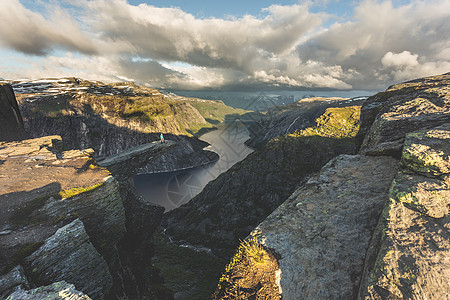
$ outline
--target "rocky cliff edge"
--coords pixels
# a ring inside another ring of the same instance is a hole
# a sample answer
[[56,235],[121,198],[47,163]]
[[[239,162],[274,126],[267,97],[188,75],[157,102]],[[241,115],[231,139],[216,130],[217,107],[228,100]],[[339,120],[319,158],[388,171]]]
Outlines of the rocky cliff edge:
[[[449,182],[450,152],[449,147],[450,93],[449,84],[450,74],[419,79],[390,87],[387,91],[368,98],[361,108],[361,127],[358,135],[361,145],[360,155],[342,155],[332,160],[291,195],[284,203],[265,219],[239,247],[226,269],[214,297],[222,299],[246,299],[260,295],[274,299],[376,299],[450,299],[450,288],[448,279],[450,275],[449,210],[450,205]],[[259,271],[274,263],[278,265],[268,278]]]
[[[4,296],[15,290],[48,285],[62,280],[75,285],[76,289],[95,299],[112,299],[122,297],[140,298],[146,290],[146,286],[142,283],[151,274],[135,272],[137,267],[142,268],[142,262],[150,269],[152,237],[152,228],[156,228],[163,213],[163,208],[147,204],[134,193],[127,176],[132,177],[139,166],[171,147],[173,143],[157,144],[130,150],[127,155],[110,161],[112,165],[126,162],[129,168],[127,173],[123,173],[119,181],[105,168],[98,165],[93,158],[93,149],[62,151],[62,139],[58,136],[48,136],[42,138],[0,143],[0,267],[4,285],[0,285],[0,294]],[[14,267],[22,266],[25,280],[11,286],[9,278],[17,278]],[[143,221],[139,223],[132,220],[135,211],[139,211]],[[144,255],[136,256],[143,251]]]

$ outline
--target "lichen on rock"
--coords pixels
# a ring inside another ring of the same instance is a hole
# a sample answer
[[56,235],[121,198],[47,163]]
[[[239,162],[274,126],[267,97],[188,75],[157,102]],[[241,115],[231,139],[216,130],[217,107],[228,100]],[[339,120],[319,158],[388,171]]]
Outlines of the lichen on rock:
[[441,175],[450,173],[450,123],[445,124],[435,128],[418,132],[410,133],[406,137],[405,143],[402,154],[402,162],[408,168],[416,172],[427,175]]
[[415,132],[407,135],[405,146],[403,150],[402,158],[404,169],[399,171],[390,188],[389,199],[386,203],[370,246],[367,256],[365,269],[358,297],[365,299],[448,299],[450,288],[450,225],[450,176],[445,174],[450,166],[448,159],[448,138],[450,131],[447,124],[425,131]]
[[400,158],[405,137],[408,133],[423,129],[427,129],[441,125],[450,121],[450,91],[448,87],[450,84],[450,73],[442,75],[427,77],[395,85],[388,88],[385,92],[381,92],[368,98],[363,104],[361,118],[361,129],[358,135],[361,144],[361,153],[371,155],[389,155]]

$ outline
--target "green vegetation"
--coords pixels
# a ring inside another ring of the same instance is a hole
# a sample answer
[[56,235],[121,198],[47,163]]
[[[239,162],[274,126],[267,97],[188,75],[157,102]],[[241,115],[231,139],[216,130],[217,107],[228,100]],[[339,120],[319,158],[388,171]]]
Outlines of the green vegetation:
[[43,99],[39,101],[37,105],[33,105],[30,113],[34,116],[42,116],[55,118],[60,117],[67,115],[72,106],[71,101],[68,97],[59,97],[57,100],[52,97]]
[[329,108],[320,117],[316,119],[316,126],[307,128],[295,132],[290,136],[298,137],[317,136],[329,138],[339,138],[337,139],[351,138],[355,137],[359,130],[360,114],[361,106],[353,106],[349,107]]
[[103,183],[100,183],[95,185],[87,187],[77,187],[66,190],[63,190],[58,193],[59,196],[64,199],[65,198],[69,198],[77,195],[83,193],[91,191],[103,185]]
[[159,230],[154,236],[156,247],[153,261],[156,267],[160,269],[165,281],[167,287],[176,292],[184,291],[189,293],[188,299],[196,300],[197,299],[210,299],[215,289],[221,273],[226,262],[225,261],[205,252],[198,252],[188,248],[178,246],[169,242],[168,238]]
[[245,258],[247,258],[251,263],[258,264],[263,264],[269,259],[269,255],[262,245],[258,242],[257,238],[254,234],[250,239],[241,242],[235,254],[232,258],[230,262],[225,268],[225,272],[220,279],[219,282],[229,281],[229,277],[231,270]]

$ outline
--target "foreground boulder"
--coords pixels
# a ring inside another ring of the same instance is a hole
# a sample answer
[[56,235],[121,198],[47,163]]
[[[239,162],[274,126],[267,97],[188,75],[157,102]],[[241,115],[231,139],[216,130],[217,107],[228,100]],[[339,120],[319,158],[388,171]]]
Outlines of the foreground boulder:
[[365,254],[387,195],[389,186],[396,172],[396,160],[388,157],[372,157],[341,155],[331,161],[326,165],[302,187],[298,189],[278,208],[258,226],[252,234],[256,237],[260,244],[277,258],[281,275],[280,288],[283,299],[351,299],[355,297],[364,264]]
[[[161,219],[164,209],[147,203],[136,195],[128,179],[119,181],[115,179],[107,169],[99,166],[93,158],[93,149],[62,151],[62,139],[58,136],[49,136],[41,138],[0,143],[0,184],[2,188],[0,196],[0,275],[8,274],[16,265],[24,266],[24,274],[30,281],[30,285],[47,285],[53,282],[65,280],[94,299],[141,298],[149,285],[151,262],[152,233]],[[122,175],[133,176],[133,172],[139,168],[139,164],[143,164],[172,146],[168,143],[156,147],[141,147],[138,151],[129,150],[136,155],[127,156],[128,164],[122,159],[117,160],[129,167],[122,169]],[[10,288],[5,287],[6,294],[14,290]]]
[[4,141],[19,140],[27,138],[21,114],[13,91],[11,85],[2,83],[0,83],[0,141]]
[[360,299],[448,299],[450,291],[450,188],[450,123],[439,127],[407,135],[402,157],[404,167],[397,175],[392,184],[389,195],[389,199],[386,203],[368,252],[363,283],[360,289]]
[[125,215],[118,183],[107,170],[98,167],[92,157],[92,150],[76,150],[61,152],[61,139],[58,135],[15,142],[5,142],[0,144],[1,173],[0,180],[2,191],[0,198],[0,224],[1,228],[0,241],[0,267],[2,273],[6,273],[13,267],[20,264],[24,266],[26,276],[35,284],[49,284],[55,281],[65,280],[81,286],[95,299],[103,299],[109,294],[112,284],[112,280],[109,270],[118,258],[116,246],[125,234]]
[[20,265],[15,267],[7,274],[0,276],[0,298],[3,299],[12,293],[17,290],[26,290],[31,288],[30,283],[25,275],[23,268]]

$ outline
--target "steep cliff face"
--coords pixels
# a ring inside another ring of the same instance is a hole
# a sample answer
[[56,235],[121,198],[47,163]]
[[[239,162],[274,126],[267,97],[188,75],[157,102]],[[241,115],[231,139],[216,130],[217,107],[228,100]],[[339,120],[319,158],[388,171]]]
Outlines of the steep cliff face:
[[[359,106],[330,108],[316,121],[317,126],[287,136],[274,139],[223,174],[206,186],[202,192],[187,204],[166,214],[163,223],[167,233],[177,240],[199,245],[204,245],[216,249],[225,249],[228,256],[239,240],[247,235],[260,222],[288,197],[302,182],[307,176],[316,171],[332,158],[342,153],[353,153],[355,149],[354,138],[356,134],[359,122]],[[334,128],[334,132],[328,128]]]
[[250,278],[255,283],[251,289],[243,289],[246,274],[254,273],[263,266],[256,264],[246,264],[237,253],[227,268],[215,294],[225,299],[236,299],[229,296],[231,291],[250,294],[260,290],[273,290],[273,282],[278,282],[279,293],[273,292],[274,298],[281,296],[285,299],[447,299],[450,289],[448,278],[450,274],[449,253],[449,183],[448,179],[450,159],[449,140],[449,75],[445,74],[396,85],[383,92],[369,98],[363,105],[361,112],[362,123],[358,138],[362,145],[360,154],[355,156],[340,156],[330,162],[319,172],[293,193],[291,197],[262,222],[240,247],[249,241],[254,243],[253,249],[260,249],[265,257],[271,254],[277,258],[278,272],[272,272],[272,278]]
[[18,105],[13,91],[11,85],[2,83],[0,83],[0,141],[20,140],[28,137],[24,128],[22,117],[20,113]]

